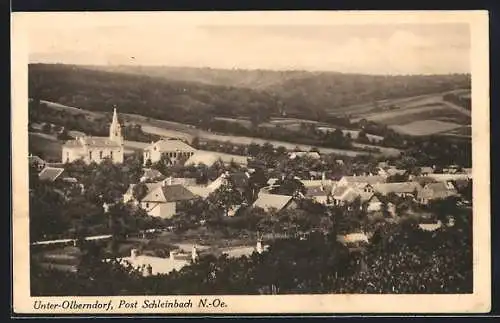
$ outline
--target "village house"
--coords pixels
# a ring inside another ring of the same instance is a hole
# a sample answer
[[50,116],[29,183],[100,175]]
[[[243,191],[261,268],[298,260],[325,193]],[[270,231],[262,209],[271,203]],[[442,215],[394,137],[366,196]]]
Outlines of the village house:
[[289,155],[289,159],[303,158],[305,157],[318,160],[321,158],[320,154],[317,152],[312,152],[298,151],[296,152],[290,152]]
[[362,183],[367,184],[374,185],[378,183],[385,183],[386,181],[386,177],[384,176],[377,176],[371,175],[373,176],[344,176],[338,181],[337,186],[347,186],[354,183]]
[[306,190],[304,197],[311,199],[316,202],[326,205],[331,203],[331,197],[332,191],[336,183],[332,180],[326,178],[324,172],[322,175],[322,179],[318,180],[301,180],[301,182],[304,186]]
[[[168,258],[159,257],[140,253],[138,249],[131,249],[130,256],[117,259],[122,266],[130,265],[141,272],[143,276],[147,276],[163,274],[167,274],[175,270],[179,270],[186,266],[191,264],[191,261],[196,260],[197,255],[194,247],[193,252],[189,254],[171,251]],[[105,261],[109,261],[107,258]]]
[[382,201],[374,194],[373,194],[364,202],[363,202],[366,206],[366,211],[369,212],[376,212],[381,211],[382,207]]
[[82,159],[85,163],[89,164],[93,162],[98,163],[108,159],[115,163],[123,163],[124,155],[124,140],[122,135],[120,123],[119,124],[116,109],[114,109],[112,122],[109,131],[109,137],[104,137],[84,136],[65,142],[62,147],[62,162],[67,163]]
[[201,164],[206,166],[209,167],[213,166],[216,162],[221,161],[220,156],[216,153],[201,151],[197,151],[190,157],[188,159],[184,164],[184,166],[197,166]]
[[[141,182],[146,188],[146,192],[148,193],[163,185],[179,185],[186,186],[195,185],[197,179],[191,178],[179,178],[169,177],[160,181],[150,182]],[[132,202],[137,204],[139,202],[134,199],[134,189],[137,184],[130,184],[127,190],[123,196],[123,202],[125,203]]]
[[366,202],[371,198],[373,194],[373,190],[370,190],[369,185],[368,184],[364,187],[360,186],[362,185],[356,186],[338,186],[333,190],[332,195],[332,201],[333,205],[341,206],[348,205],[353,202],[358,198],[359,198],[361,202]]
[[55,181],[59,178],[64,171],[64,168],[49,167],[45,167],[45,168],[41,170],[39,174],[38,173],[39,180],[44,181],[54,182]]
[[297,208],[297,204],[294,200],[292,196],[275,194],[266,193],[261,191],[258,195],[257,199],[252,206],[261,208],[268,212],[272,210],[279,212],[286,209],[293,209]]
[[324,186],[320,185],[318,186],[310,186],[306,187],[306,192],[304,195],[305,198],[313,200],[314,202],[326,205],[330,203],[331,189],[331,187],[328,188]]
[[193,201],[197,197],[182,185],[178,184],[168,185],[163,181],[162,184],[152,189],[140,202],[140,206],[151,216],[163,218],[170,218],[177,213],[178,203],[186,201]]
[[432,178],[436,181],[441,182],[464,180],[472,179],[472,174],[454,173],[456,174],[444,174],[435,173],[427,175],[427,177]]
[[187,160],[196,153],[196,149],[187,144],[181,140],[177,139],[161,139],[158,141],[152,143],[144,149],[143,156],[145,166],[148,161],[154,163],[160,161],[162,157],[167,157],[173,165],[182,159]]
[[213,181],[205,185],[199,185],[195,183],[187,184],[185,185],[187,189],[191,191],[193,194],[202,198],[207,198],[210,194],[214,192],[223,185],[227,185],[231,181],[239,192],[243,192],[247,186],[250,175],[248,172],[241,172],[233,173],[225,172]]
[[434,183],[430,183],[425,185],[423,189],[418,192],[417,200],[422,204],[428,204],[430,201],[438,199],[444,199],[453,196],[457,196],[458,194],[455,188],[451,182],[438,182]]
[[407,170],[402,169],[398,169],[394,166],[384,168],[378,167],[377,171],[377,175],[386,177],[398,175],[401,176],[405,175],[407,172]]
[[391,193],[395,194],[400,197],[405,197],[410,196],[416,198],[418,193],[422,188],[418,182],[400,182],[396,183],[380,183],[373,186],[375,192],[379,193],[384,196],[385,196]]
[[222,153],[213,152],[205,151],[196,151],[184,164],[184,166],[198,166],[202,164],[208,167],[212,166],[218,162],[222,162],[225,165],[230,165],[232,162],[240,166],[247,166],[248,160],[246,156],[241,156]]

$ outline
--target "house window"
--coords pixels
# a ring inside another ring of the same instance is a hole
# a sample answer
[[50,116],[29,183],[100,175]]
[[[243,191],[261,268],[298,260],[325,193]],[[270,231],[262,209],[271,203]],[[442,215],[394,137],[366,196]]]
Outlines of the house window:
[[92,160],[92,151],[89,151],[89,159]]
[[110,151],[110,158],[113,159],[113,151]]
[[146,203],[146,208],[149,208],[149,203]]
[[103,153],[101,150],[99,153],[99,159],[102,159],[103,157]]

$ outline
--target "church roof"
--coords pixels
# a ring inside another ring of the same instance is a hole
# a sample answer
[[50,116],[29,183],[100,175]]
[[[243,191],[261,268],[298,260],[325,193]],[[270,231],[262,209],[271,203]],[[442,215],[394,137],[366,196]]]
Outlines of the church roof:
[[101,137],[87,136],[89,137],[84,137],[80,138],[77,140],[73,140],[67,141],[64,145],[64,146],[69,147],[83,147],[84,144],[90,147],[110,147],[117,148],[121,147],[121,145],[115,141],[111,140],[107,137]]

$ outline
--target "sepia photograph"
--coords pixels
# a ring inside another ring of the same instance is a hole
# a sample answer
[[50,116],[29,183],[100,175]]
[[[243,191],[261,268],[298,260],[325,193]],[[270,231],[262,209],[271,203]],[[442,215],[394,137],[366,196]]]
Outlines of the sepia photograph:
[[490,308],[490,246],[488,13],[483,11],[359,12],[174,12],[12,13],[12,80],[13,308],[16,313],[52,314],[279,313],[435,312],[488,312]]

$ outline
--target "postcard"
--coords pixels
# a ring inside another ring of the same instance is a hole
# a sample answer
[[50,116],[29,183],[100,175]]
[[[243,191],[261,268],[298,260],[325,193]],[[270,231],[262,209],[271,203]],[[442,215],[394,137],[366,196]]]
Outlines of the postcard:
[[487,11],[244,11],[240,12],[62,12],[12,13],[12,197],[13,312],[18,315],[203,314],[486,313],[491,307],[489,116],[489,40]]

